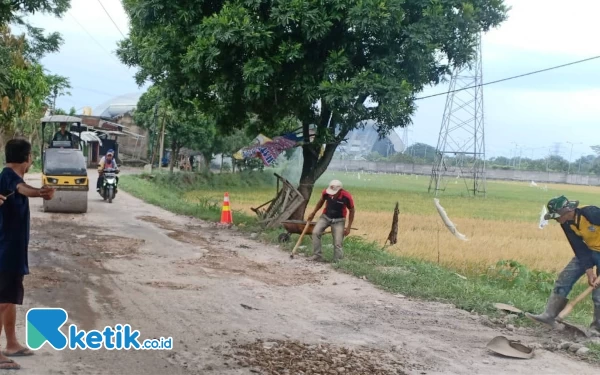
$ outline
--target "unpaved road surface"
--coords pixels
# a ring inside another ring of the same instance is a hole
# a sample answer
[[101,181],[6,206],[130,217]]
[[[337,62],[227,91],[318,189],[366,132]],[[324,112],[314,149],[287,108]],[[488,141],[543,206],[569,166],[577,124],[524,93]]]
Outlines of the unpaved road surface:
[[[141,332],[141,339],[173,336],[174,349],[161,351],[71,350],[56,351],[47,344],[32,357],[17,358],[23,374],[313,374],[591,374],[599,369],[574,357],[538,349],[533,360],[505,359],[486,350],[486,343],[500,334],[527,344],[538,342],[540,338],[486,327],[478,317],[444,304],[414,301],[380,291],[367,281],[334,271],[328,264],[314,264],[301,257],[293,260],[277,247],[260,244],[234,229],[220,229],[208,223],[172,214],[120,192],[112,204],[103,201],[91,190],[89,209],[86,215],[50,214],[41,212],[41,201],[32,199],[32,238],[30,248],[31,275],[26,278],[25,305],[18,311],[19,336],[25,338],[24,320],[27,309],[34,307],[62,307],[69,312],[69,324],[74,323],[84,329],[98,329],[127,323]],[[39,175],[28,178],[34,186],[40,186]]]

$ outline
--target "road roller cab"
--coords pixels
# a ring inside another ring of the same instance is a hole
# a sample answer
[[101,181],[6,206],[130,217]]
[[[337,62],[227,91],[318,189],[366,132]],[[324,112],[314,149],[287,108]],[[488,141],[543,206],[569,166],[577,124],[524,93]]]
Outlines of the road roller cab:
[[[85,213],[87,208],[89,185],[89,179],[87,173],[87,168],[81,145],[73,139],[72,135],[65,132],[65,123],[69,127],[76,122],[81,140],[81,119],[71,116],[49,116],[41,119],[42,127],[42,139],[46,139],[45,134],[46,127],[50,127],[52,131],[52,137],[47,145],[43,141],[42,146],[42,184],[56,188],[55,194],[52,200],[43,200],[43,206],[44,212]],[[62,132],[54,132],[55,128],[59,126],[63,128]]]

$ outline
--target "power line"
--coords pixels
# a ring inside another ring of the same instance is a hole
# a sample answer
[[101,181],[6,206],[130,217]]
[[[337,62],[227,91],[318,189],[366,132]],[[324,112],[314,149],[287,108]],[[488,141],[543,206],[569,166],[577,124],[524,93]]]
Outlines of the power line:
[[448,94],[454,92],[456,92],[474,88],[493,84],[523,77],[548,71],[589,61],[600,58],[600,55],[588,58],[561,65],[556,66],[519,75],[505,78],[494,81],[488,82],[459,89],[445,92],[441,92],[436,94],[415,98],[415,100],[420,100]]
[[68,11],[69,16],[83,29],[94,42],[105,52],[109,55],[110,55],[112,59],[120,65],[123,64],[117,60],[114,55],[104,48],[104,46],[94,38],[80,22],[69,12]]
[[73,88],[93,92],[97,94],[104,95],[112,97],[116,96],[114,94],[104,93],[106,92],[99,91],[92,89],[87,88],[78,86],[73,86]]
[[103,5],[101,1],[99,0],[97,0],[99,4],[100,4],[103,9],[114,25],[123,37],[125,40],[126,38],[124,34],[123,34],[115,22],[106,9]]

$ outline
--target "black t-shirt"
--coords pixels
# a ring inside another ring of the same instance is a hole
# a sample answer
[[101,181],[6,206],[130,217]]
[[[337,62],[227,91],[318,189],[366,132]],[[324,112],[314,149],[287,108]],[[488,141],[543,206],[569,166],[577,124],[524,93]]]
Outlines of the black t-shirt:
[[15,193],[8,197],[0,207],[0,273],[15,273],[21,275],[29,274],[28,263],[28,248],[30,229],[30,213],[28,197],[20,194],[16,191],[17,185],[24,182],[22,178],[11,168],[4,168],[0,174],[0,194]]
[[333,196],[328,194],[325,189],[322,193],[322,198],[326,201],[326,205],[323,212],[328,218],[332,219],[336,219],[345,218],[347,215],[347,210],[354,208],[353,198],[350,193],[344,190],[339,191],[338,194]]

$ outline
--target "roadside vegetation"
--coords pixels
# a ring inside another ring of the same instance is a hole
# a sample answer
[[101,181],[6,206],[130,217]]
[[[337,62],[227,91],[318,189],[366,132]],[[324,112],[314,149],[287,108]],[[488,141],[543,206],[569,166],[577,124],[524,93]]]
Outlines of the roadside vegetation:
[[[550,225],[541,231],[536,225],[543,201],[559,192],[569,193],[584,202],[591,201],[594,188],[553,186],[541,192],[524,184],[493,182],[488,185],[489,197],[484,200],[465,198],[457,194],[441,198],[441,202],[456,225],[470,240],[466,242],[456,240],[443,226],[427,192],[425,181],[410,183],[419,180],[412,176],[361,176],[361,182],[371,179],[368,192],[357,177],[337,175],[354,195],[358,211],[354,227],[360,229],[344,241],[345,260],[332,266],[344,272],[366,279],[385,290],[404,296],[451,303],[459,308],[493,317],[499,315],[493,304],[498,302],[513,305],[524,311],[542,312],[557,272],[571,257],[570,249],[556,226]],[[173,212],[211,221],[219,221],[224,192],[230,195],[234,224],[248,233],[260,233],[260,240],[275,244],[282,229],[262,231],[250,207],[257,207],[275,196],[275,187],[272,173],[248,172],[239,174],[194,174],[190,173],[125,175],[121,178],[122,189],[145,201]],[[589,298],[575,307],[568,320],[586,326],[591,322],[593,307]],[[391,225],[393,206],[396,200],[400,201],[398,244],[382,249]],[[324,236],[325,259],[332,261],[331,236]],[[311,254],[310,236],[305,236],[299,253]],[[290,242],[281,244],[282,250],[290,252],[299,236],[294,233]],[[317,183],[315,191],[320,191],[333,174],[328,172]],[[533,324],[526,318],[522,317],[513,322],[516,326]],[[583,291],[586,285],[581,281],[573,291],[574,295]],[[512,246],[504,240],[510,237],[517,241]],[[537,268],[531,265],[552,265],[548,268]],[[548,237],[545,243],[537,245],[542,237]],[[440,262],[437,262],[438,234]],[[470,220],[474,221],[472,227],[464,226]],[[318,194],[313,194],[310,207]],[[477,224],[480,231],[471,231]],[[538,256],[527,256],[533,252]]]

